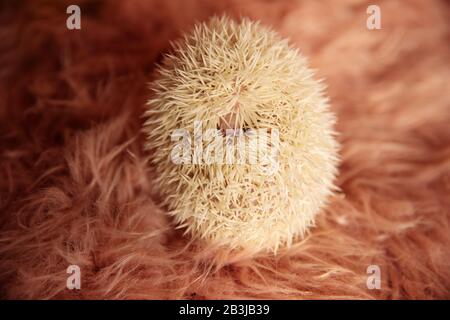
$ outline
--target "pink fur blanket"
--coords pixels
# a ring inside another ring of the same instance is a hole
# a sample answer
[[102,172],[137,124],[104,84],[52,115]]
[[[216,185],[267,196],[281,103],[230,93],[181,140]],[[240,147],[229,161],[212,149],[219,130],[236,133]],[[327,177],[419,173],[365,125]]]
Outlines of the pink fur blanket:
[[[77,1],[81,9],[81,30],[67,30],[66,25],[68,1],[11,1],[0,4],[0,211],[0,294],[1,298],[148,299],[221,299],[240,298],[307,299],[377,298],[382,299],[450,298],[450,18],[448,1],[380,1],[382,30],[368,30],[366,25],[368,1],[359,0],[335,1],[294,1],[232,0],[90,1]],[[317,224],[308,237],[276,255],[262,253],[256,256],[214,248],[185,236],[175,228],[166,213],[155,205],[152,184],[154,176],[147,162],[148,154],[142,150],[141,117],[149,92],[147,86],[155,65],[174,39],[197,22],[222,12],[232,16],[247,16],[273,27],[300,49],[327,84],[332,108],[337,115],[342,162],[337,183],[342,191],[318,217]],[[66,286],[69,265],[79,265],[81,274],[81,289],[69,290]],[[372,264],[380,267],[381,289],[371,289],[367,287],[368,269]]]

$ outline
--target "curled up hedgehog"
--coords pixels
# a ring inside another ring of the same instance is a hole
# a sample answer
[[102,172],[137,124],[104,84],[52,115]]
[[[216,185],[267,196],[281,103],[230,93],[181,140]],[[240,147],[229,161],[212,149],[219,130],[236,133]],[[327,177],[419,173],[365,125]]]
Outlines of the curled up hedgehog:
[[289,246],[298,238],[302,238],[315,221],[315,217],[335,189],[333,182],[337,173],[338,149],[334,129],[335,117],[329,110],[328,101],[323,92],[323,85],[314,79],[304,57],[275,32],[247,19],[237,22],[224,17],[214,17],[209,22],[196,25],[193,31],[173,45],[173,52],[167,55],[158,70],[156,79],[151,85],[153,94],[145,114],[146,149],[150,150],[152,164],[157,175],[154,185],[161,196],[161,205],[174,217],[174,221],[192,235],[221,246],[237,249],[277,251],[282,246]]

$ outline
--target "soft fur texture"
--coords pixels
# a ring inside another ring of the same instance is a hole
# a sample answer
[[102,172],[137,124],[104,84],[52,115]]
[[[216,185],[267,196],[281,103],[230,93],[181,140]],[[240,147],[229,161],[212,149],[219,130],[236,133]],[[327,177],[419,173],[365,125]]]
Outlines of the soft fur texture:
[[[65,24],[67,3],[60,1],[2,1],[0,13],[0,178],[0,293],[2,298],[138,298],[151,299],[184,298],[198,299],[247,298],[301,299],[310,298],[450,298],[450,142],[449,7],[447,1],[377,1],[382,11],[382,30],[366,30],[367,1],[188,1],[182,0],[132,1],[77,1],[82,10],[82,31],[68,31]],[[147,86],[156,62],[178,35],[192,27],[194,22],[221,13],[248,16],[275,28],[310,58],[310,63],[327,82],[332,108],[338,114],[342,162],[337,183],[342,191],[318,217],[317,225],[306,239],[275,256],[269,254],[251,255],[220,250],[182,236],[182,230],[175,230],[168,216],[156,207],[152,198],[153,174],[147,162],[149,155],[142,151],[141,116],[149,93]],[[81,266],[82,290],[66,290],[67,268],[71,263]],[[368,290],[366,268],[372,264],[381,266],[382,290]]]

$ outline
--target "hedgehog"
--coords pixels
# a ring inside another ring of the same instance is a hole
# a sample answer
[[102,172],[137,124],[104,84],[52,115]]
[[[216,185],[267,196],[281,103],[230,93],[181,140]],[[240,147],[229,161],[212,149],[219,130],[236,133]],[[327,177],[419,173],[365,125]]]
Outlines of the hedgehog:
[[334,183],[337,172],[339,146],[334,128],[335,116],[330,110],[324,84],[314,78],[314,73],[308,66],[306,58],[297,49],[271,29],[247,18],[235,20],[222,16],[197,24],[194,28],[172,44],[172,48],[156,69],[154,81],[150,84],[151,94],[144,116],[145,147],[148,151],[151,164],[156,174],[154,182],[160,204],[173,218],[174,223],[192,237],[235,250],[271,251],[276,253],[279,249],[303,238],[315,224],[315,218],[337,189]]

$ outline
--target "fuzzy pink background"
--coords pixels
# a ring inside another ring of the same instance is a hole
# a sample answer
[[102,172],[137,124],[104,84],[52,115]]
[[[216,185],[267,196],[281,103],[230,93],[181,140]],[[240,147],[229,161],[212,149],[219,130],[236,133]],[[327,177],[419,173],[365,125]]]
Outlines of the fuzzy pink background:
[[[447,1],[370,1],[381,6],[383,30],[368,31],[366,25],[368,1],[239,1],[131,0],[127,1],[11,1],[0,4],[0,236],[0,297],[5,298],[43,298],[108,299],[125,298],[162,299],[171,298],[204,299],[244,298],[302,299],[381,298],[450,298],[450,9]],[[152,198],[152,173],[146,162],[149,155],[142,151],[141,116],[150,93],[147,89],[155,63],[169,47],[169,42],[201,20],[221,13],[248,16],[276,29],[309,56],[311,64],[326,81],[333,110],[337,113],[343,159],[337,183],[342,191],[321,214],[309,237],[276,256],[225,252],[182,236],[182,230],[175,230],[165,213],[156,207]],[[81,6],[82,31],[69,31],[66,27],[66,7],[75,2]],[[82,289],[66,290],[67,267],[72,264],[81,266]],[[372,264],[381,266],[382,290],[368,290],[366,268]]]

